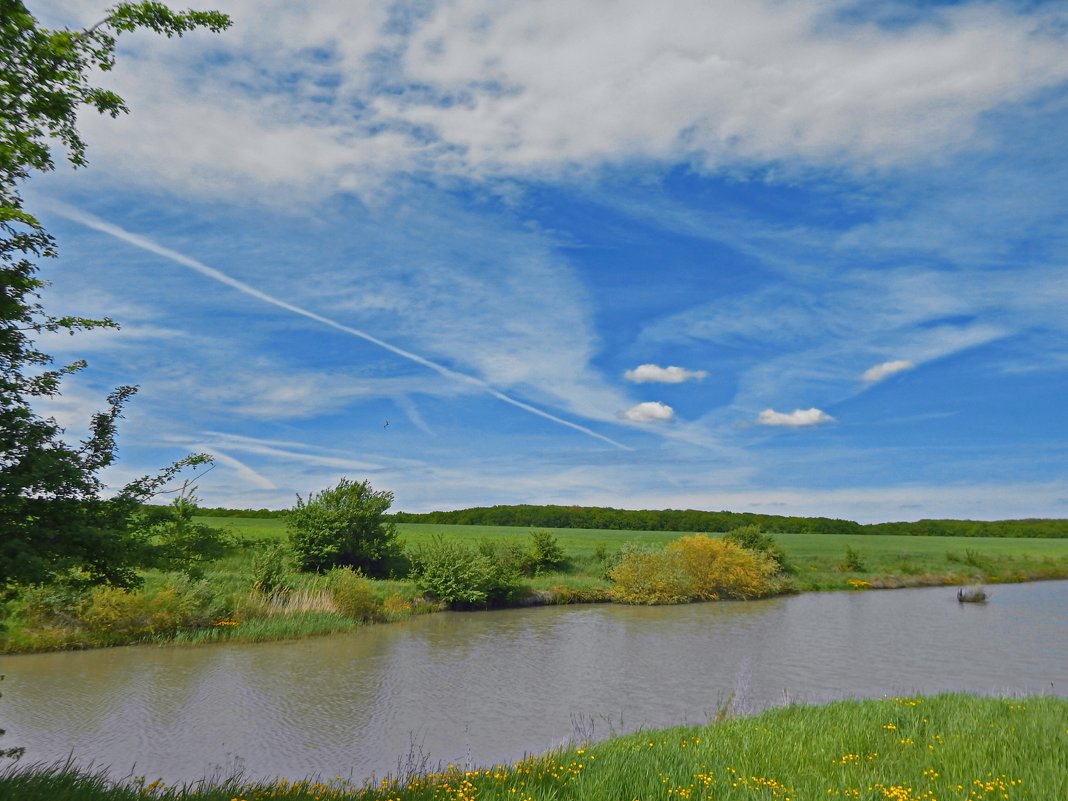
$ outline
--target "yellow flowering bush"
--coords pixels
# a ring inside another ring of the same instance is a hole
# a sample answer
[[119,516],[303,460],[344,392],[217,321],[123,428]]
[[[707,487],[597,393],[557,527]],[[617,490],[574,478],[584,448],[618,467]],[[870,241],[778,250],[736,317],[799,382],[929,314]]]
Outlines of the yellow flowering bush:
[[769,595],[773,590],[772,578],[779,570],[779,565],[767,554],[747,549],[734,542],[701,534],[696,534],[678,539],[667,546],[667,552],[680,554],[690,582],[690,592],[692,597],[704,600],[715,600],[721,598],[747,599]]
[[683,557],[681,553],[635,547],[624,550],[618,562],[608,574],[614,586],[611,591],[611,598],[624,603],[641,604],[675,604],[688,602],[692,597],[690,576],[687,572]]
[[608,575],[613,582],[612,599],[626,603],[649,604],[673,604],[696,600],[716,600],[722,598],[746,599],[770,595],[776,587],[773,578],[778,573],[778,564],[765,554],[748,550],[732,542],[703,535],[693,535],[680,538],[662,550],[636,548],[626,549]]

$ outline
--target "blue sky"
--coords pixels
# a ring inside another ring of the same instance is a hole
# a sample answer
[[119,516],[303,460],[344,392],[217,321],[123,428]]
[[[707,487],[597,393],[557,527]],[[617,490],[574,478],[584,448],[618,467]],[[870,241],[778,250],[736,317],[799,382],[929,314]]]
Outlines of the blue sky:
[[[212,4],[235,18],[231,31],[167,42],[142,33],[123,38],[119,66],[100,80],[125,96],[133,112],[120,120],[83,118],[91,166],[33,178],[26,199],[61,241],[61,259],[46,266],[51,311],[114,316],[123,330],[46,340],[57,359],[86,357],[91,366],[67,384],[63,398],[46,408],[76,437],[116,383],[140,384],[121,430],[119,461],[107,478],[116,485],[195,450],[214,453],[218,466],[198,484],[205,504],[281,507],[346,475],[395,492],[397,509],[416,511],[505,503],[558,503],[643,508],[729,509],[881,520],[1068,516],[1068,245],[1064,221],[1068,215],[1068,5],[1061,3],[644,2],[386,2],[235,0]],[[44,1],[31,6],[46,24],[81,26],[100,18],[96,3]]]

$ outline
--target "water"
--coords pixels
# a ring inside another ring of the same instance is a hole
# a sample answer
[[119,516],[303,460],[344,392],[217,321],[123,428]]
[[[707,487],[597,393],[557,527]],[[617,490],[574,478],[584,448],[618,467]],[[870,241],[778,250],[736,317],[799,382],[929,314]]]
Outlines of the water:
[[813,594],[755,602],[645,608],[605,605],[439,614],[344,635],[281,643],[187,647],[142,647],[4,657],[0,726],[9,730],[0,745],[27,747],[27,761],[75,758],[83,764],[111,767],[114,776],[147,774],[173,783],[241,767],[251,778],[339,776],[360,780],[396,769],[408,754],[434,762],[495,763],[545,751],[574,737],[706,721],[725,702],[750,712],[784,702],[961,690],[995,694],[1068,693],[1068,581],[995,586],[986,605],[957,604],[953,588]]

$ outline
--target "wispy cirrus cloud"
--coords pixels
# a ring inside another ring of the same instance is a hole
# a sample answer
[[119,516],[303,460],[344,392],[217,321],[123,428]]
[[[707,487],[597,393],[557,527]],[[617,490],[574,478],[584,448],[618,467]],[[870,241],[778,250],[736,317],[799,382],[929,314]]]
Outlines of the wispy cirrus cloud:
[[817,408],[810,408],[805,410],[797,409],[789,413],[776,411],[772,409],[766,409],[760,412],[756,421],[760,425],[778,427],[803,428],[833,422],[834,418]]
[[52,210],[67,218],[131,245],[179,264],[240,293],[295,315],[366,341],[408,361],[413,362],[457,383],[477,388],[506,403],[529,413],[623,449],[629,447],[602,434],[507,395],[481,379],[449,368],[435,361],[397,346],[378,337],[269,294],[204,263],[157,243],[150,238],[130,232],[82,211],[62,204],[53,204]]
[[915,365],[911,360],[894,360],[886,361],[868,368],[861,375],[861,380],[868,383],[876,383],[885,379],[892,375],[907,371],[915,368]]

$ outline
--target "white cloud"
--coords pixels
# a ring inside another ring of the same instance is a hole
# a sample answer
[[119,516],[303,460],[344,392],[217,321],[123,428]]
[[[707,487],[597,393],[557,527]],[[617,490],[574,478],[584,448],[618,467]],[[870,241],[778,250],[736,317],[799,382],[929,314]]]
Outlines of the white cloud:
[[653,382],[666,383],[679,383],[689,380],[699,380],[707,377],[707,372],[703,370],[690,370],[676,366],[661,367],[655,364],[647,363],[625,372],[624,376],[627,380],[637,383]]
[[891,30],[873,24],[834,22],[838,4],[682,1],[666,8],[639,0],[578,4],[567,1],[506,5],[487,0],[463,0],[440,7],[415,31],[404,53],[405,75],[433,89],[431,101],[421,95],[379,99],[382,114],[429,126],[446,142],[462,149],[468,165],[517,169],[634,157],[675,159],[688,157],[714,168],[730,162],[764,162],[796,157],[815,162],[891,163],[929,155],[969,140],[976,117],[988,108],[1061,81],[1068,72],[1055,31],[1044,34],[1040,20],[989,7],[933,11],[922,25]]
[[861,376],[862,380],[869,383],[875,383],[895,374],[913,369],[915,365],[912,361],[906,360],[892,360],[868,368]]
[[[84,119],[92,160],[102,163],[101,172],[197,195],[251,196],[267,202],[293,202],[294,196],[356,191],[371,198],[392,172],[412,172],[475,176],[557,172],[631,160],[684,161],[707,169],[786,162],[866,168],[935,158],[974,142],[978,119],[994,108],[1028,98],[1068,78],[1055,12],[1017,12],[991,4],[925,10],[917,24],[890,26],[834,19],[844,2],[681,0],[666,6],[641,0],[501,4],[492,0],[457,0],[421,13],[397,3],[321,0],[294,5],[274,0],[231,0],[217,4],[236,18],[234,28],[218,36],[194,35],[178,43],[149,36],[123,37],[123,56],[106,82],[126,97],[135,113],[121,120]],[[53,1],[43,5],[62,20],[80,12]]]
[[816,408],[811,408],[806,410],[796,409],[791,413],[779,412],[769,409],[761,411],[757,419],[758,423],[762,425],[792,427],[807,427],[834,421],[833,417]]
[[622,415],[627,419],[636,422],[669,421],[674,418],[674,410],[669,406],[660,402],[643,402],[636,405],[625,411]]

